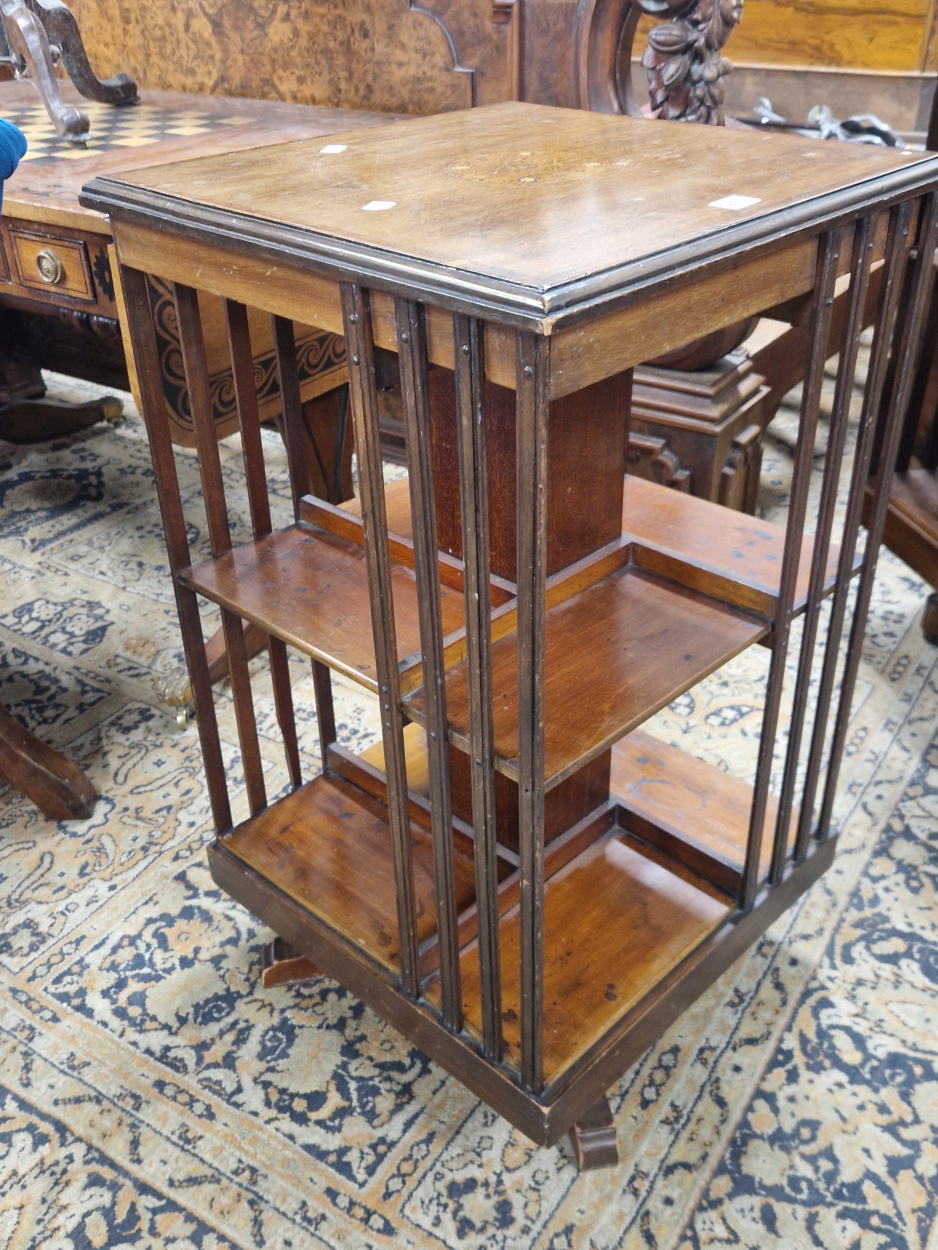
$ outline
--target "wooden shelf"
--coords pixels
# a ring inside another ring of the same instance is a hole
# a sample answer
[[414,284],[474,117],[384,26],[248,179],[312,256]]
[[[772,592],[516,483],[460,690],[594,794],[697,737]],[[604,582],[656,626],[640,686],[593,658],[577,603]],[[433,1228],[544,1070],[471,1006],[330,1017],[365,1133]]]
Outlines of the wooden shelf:
[[[386,806],[340,778],[323,774],[220,838],[221,845],[308,910],[387,967],[400,973],[400,955],[390,832]],[[433,937],[437,929],[432,870],[432,848],[429,833],[412,824],[412,835],[418,943]],[[454,856],[457,907],[462,911],[475,903],[474,864],[456,848]]]
[[[545,887],[544,944],[544,1077],[548,1084],[600,1038],[611,1025],[645,997],[730,914],[731,906],[721,892],[671,863],[618,828],[598,840],[548,880]],[[517,1069],[520,1061],[519,908],[514,907],[500,921],[500,956],[502,979],[502,1018],[507,1064]],[[461,963],[465,1024],[470,1033],[481,1038],[478,953],[474,943],[463,950]],[[428,986],[427,998],[438,1001],[438,985]]]
[[[637,540],[648,552],[671,556],[699,571],[695,582],[681,581],[721,598],[718,582],[732,582],[742,593],[734,596],[733,602],[765,615],[773,615],[779,586],[785,535],[783,527],[627,474],[624,485],[623,532]],[[812,535],[804,535],[794,602],[795,611],[803,611],[806,602],[814,543]],[[829,548],[824,593],[831,593],[835,585],[840,549],[833,543]],[[666,565],[639,557],[639,562],[665,574]],[[862,554],[856,557],[855,572],[862,563]]]
[[[377,693],[373,636],[364,548],[360,544],[305,524],[298,524],[183,571],[179,577],[204,597],[228,609]],[[398,652],[402,670],[419,668],[419,623],[414,570],[398,563],[391,563]],[[444,586],[440,588],[444,632],[464,630],[464,603],[462,591]]]
[[[545,776],[548,790],[734,656],[767,635],[769,626],[715,600],[626,566],[546,612],[545,684]],[[492,660],[494,736],[498,770],[517,780],[517,637],[512,633],[492,644]],[[464,660],[447,674],[447,708],[453,744],[468,750],[469,720],[468,665]],[[404,701],[408,714],[420,724],[423,720],[422,689],[418,689]]]
[[[549,875],[545,900],[545,1075],[552,1079],[657,984],[730,914],[731,906],[723,891],[616,826]],[[399,944],[390,835],[384,805],[337,776],[323,774],[219,839],[221,846],[389,970],[399,972]],[[500,888],[503,1006],[507,1061],[517,1067],[519,1038],[517,881],[509,879]],[[480,1033],[472,860],[456,845],[454,857],[457,907],[461,917],[462,969],[466,1025],[471,1033]],[[436,923],[430,835],[414,823],[412,830],[418,937],[423,975],[432,974],[425,993],[432,1003],[439,998],[434,972]],[[596,934],[595,951],[584,950],[582,934]]]
[[[729,892],[738,889],[745,857],[753,795],[752,787],[746,782],[638,729],[617,743],[612,750],[610,791],[619,806],[619,824],[659,848]],[[768,874],[778,806],[776,797],[769,795],[764,824],[759,876],[762,880]],[[794,807],[789,823],[789,845],[794,841],[801,809]]]
[[[766,616],[773,615],[778,591],[785,534],[783,527],[629,474],[624,479],[622,531],[643,550],[636,552],[637,564],[715,597]],[[413,535],[407,477],[386,484],[385,493],[389,530],[407,539]],[[804,535],[794,607],[796,612],[804,610],[813,548],[813,536]],[[831,594],[836,580],[839,546],[831,544],[824,593]],[[361,508],[358,498],[343,503],[342,508],[357,515]],[[856,555],[854,571],[862,565],[862,554]]]

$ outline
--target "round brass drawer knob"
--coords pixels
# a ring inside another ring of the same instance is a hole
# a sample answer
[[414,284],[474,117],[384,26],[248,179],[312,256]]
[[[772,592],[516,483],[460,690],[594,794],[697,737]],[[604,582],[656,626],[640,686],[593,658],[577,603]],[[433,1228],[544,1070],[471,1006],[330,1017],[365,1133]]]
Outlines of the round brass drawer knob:
[[36,267],[41,280],[51,285],[60,284],[64,277],[64,269],[61,261],[55,253],[48,249],[44,249],[36,255]]

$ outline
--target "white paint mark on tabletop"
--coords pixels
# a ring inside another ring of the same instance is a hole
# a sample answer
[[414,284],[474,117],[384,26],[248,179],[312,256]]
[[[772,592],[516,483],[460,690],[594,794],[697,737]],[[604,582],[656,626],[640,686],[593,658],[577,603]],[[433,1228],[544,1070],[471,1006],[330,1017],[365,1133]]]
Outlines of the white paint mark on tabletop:
[[383,211],[388,210],[396,206],[396,202],[392,201],[372,200],[362,206],[362,211]]
[[338,154],[343,152],[347,149],[347,145],[341,144],[329,144],[320,149],[320,154]]
[[762,202],[760,198],[740,195],[729,195],[722,198],[709,202],[709,207],[733,210],[740,210]]

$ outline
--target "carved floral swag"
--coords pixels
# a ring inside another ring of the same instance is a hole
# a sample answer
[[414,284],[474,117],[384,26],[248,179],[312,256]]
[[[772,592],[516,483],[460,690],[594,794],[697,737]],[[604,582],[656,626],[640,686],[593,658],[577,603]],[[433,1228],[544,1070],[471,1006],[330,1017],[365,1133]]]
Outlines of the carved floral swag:
[[649,93],[653,115],[666,119],[718,125],[724,124],[722,107],[725,96],[724,77],[733,67],[720,53],[735,25],[742,19],[743,0],[691,0],[690,4],[664,0],[639,0],[642,10],[655,17],[670,11],[674,16],[666,23],[656,26],[650,31],[642,62],[648,73]]

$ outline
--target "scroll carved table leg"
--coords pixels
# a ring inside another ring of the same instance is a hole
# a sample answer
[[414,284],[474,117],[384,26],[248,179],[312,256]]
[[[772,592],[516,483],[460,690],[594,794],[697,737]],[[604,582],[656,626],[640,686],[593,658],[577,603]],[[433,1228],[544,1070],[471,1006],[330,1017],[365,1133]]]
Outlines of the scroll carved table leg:
[[27,73],[37,86],[58,134],[74,145],[84,146],[89,136],[89,117],[80,110],[64,103],[55,74],[55,63],[61,59],[75,87],[84,97],[115,105],[132,104],[138,99],[136,83],[124,73],[103,81],[98,79],[92,70],[75,18],[63,0],[0,0],[0,61],[13,66],[14,70]]
[[0,0],[0,12],[10,50],[28,69],[30,77],[35,81],[58,134],[77,144],[82,144],[87,140],[90,122],[86,115],[63,101],[54,73],[52,52],[46,31],[37,15],[32,12],[22,0]]
[[88,819],[93,813],[97,796],[92,784],[77,766],[25,729],[4,707],[0,704],[0,775],[37,806],[51,820]]
[[321,969],[280,937],[276,937],[263,948],[262,957],[262,986],[266,988],[309,979],[321,975]]
[[40,369],[21,351],[18,339],[19,327],[16,315],[12,310],[0,309],[0,341],[5,345],[0,350],[0,439],[15,444],[34,444],[68,436],[103,420],[114,421],[123,413],[122,401],[110,395],[88,403],[68,403],[51,401],[44,398],[46,390]]
[[615,1127],[608,1099],[604,1096],[569,1130],[579,1170],[583,1171],[618,1165],[619,1160]]
[[0,404],[0,438],[13,444],[26,445],[67,437],[102,421],[114,421],[123,413],[123,404],[112,396],[84,404],[62,403],[39,399]]

